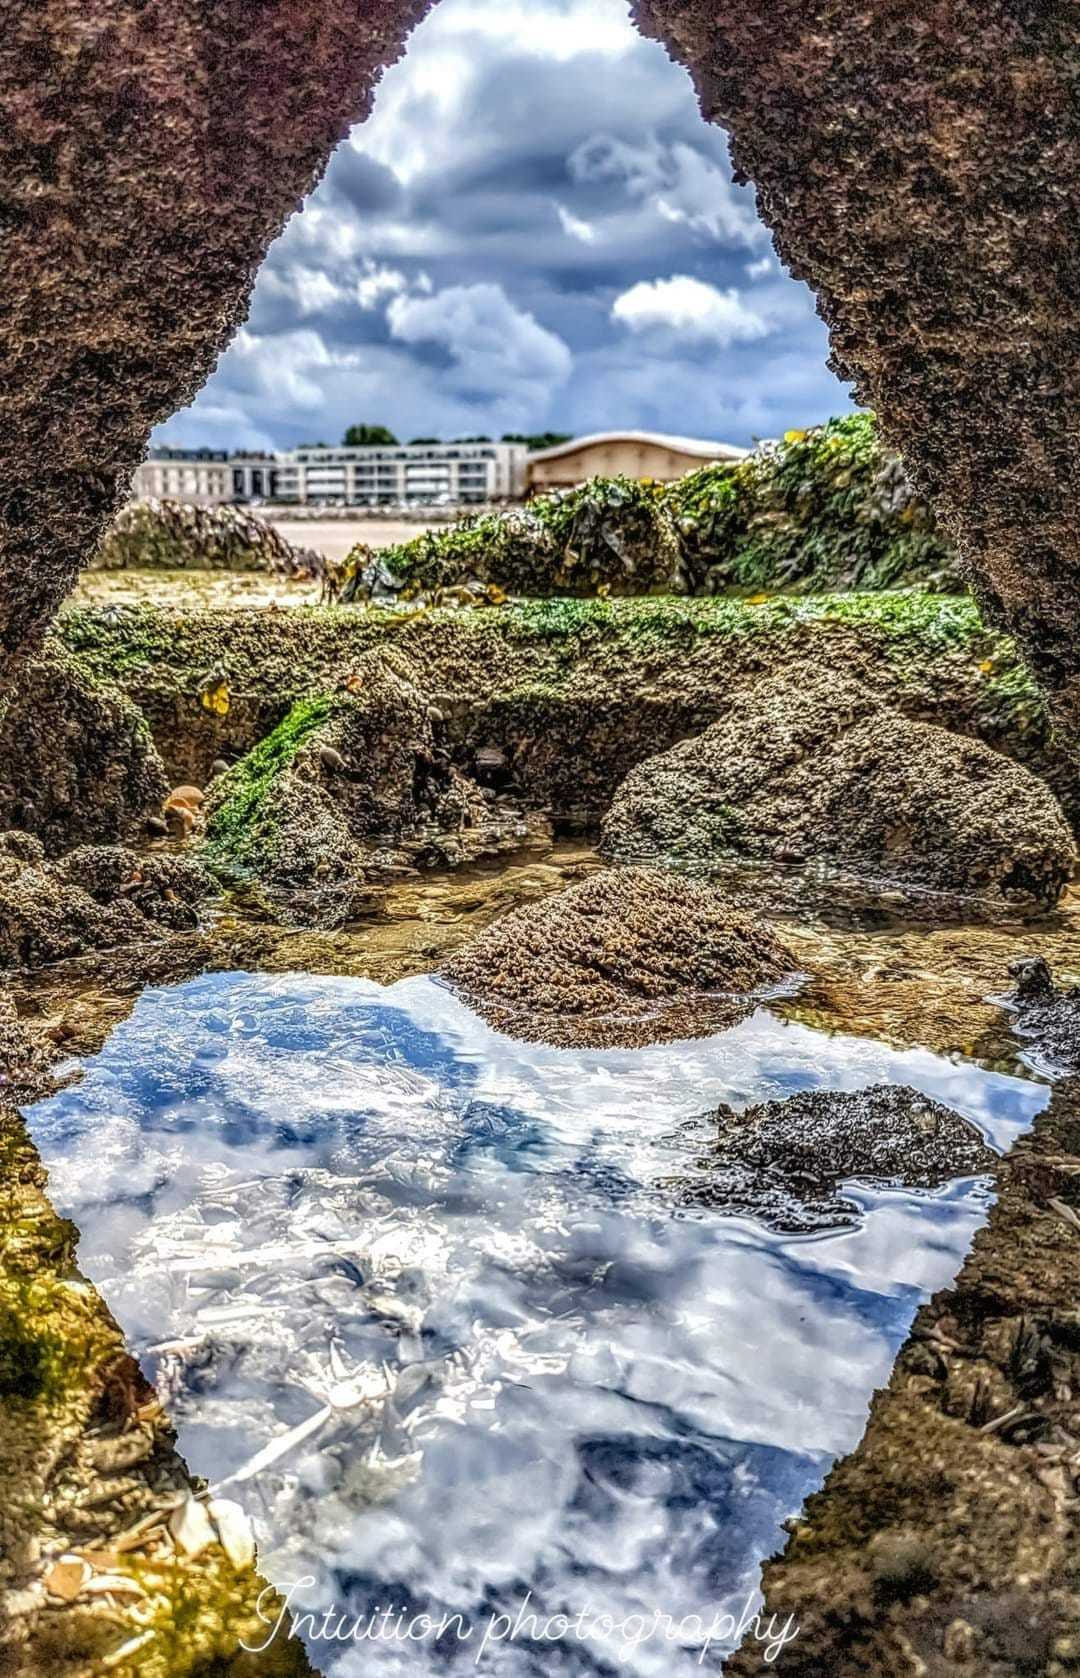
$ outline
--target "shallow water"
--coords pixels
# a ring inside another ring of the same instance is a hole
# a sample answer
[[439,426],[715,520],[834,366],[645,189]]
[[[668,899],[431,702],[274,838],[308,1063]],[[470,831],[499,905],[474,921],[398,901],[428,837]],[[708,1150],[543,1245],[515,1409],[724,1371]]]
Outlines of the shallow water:
[[[618,1670],[649,1678],[716,1669],[732,1639],[721,1618],[753,1600],[760,1560],[782,1542],[781,1524],[861,1434],[871,1392],[884,1381],[919,1301],[955,1274],[990,1201],[986,1183],[960,1183],[933,1194],[856,1187],[861,1226],[824,1238],[793,1240],[715,1213],[675,1214],[662,1184],[700,1159],[699,1115],[724,1100],[738,1107],[810,1087],[908,1083],[962,1111],[1004,1150],[1047,1099],[1042,1086],[929,1054],[787,1024],[766,1009],[717,1038],[632,1051],[557,1050],[496,1035],[436,982],[219,974],[144,994],[78,1084],[28,1111],[56,1205],[81,1227],[80,1256],[166,1400],[190,1466],[244,1505],[256,1525],[262,1571],[307,1611],[311,1658],[332,1674],[425,1674],[437,1669],[577,1675]],[[437,1640],[414,1615],[460,1615]],[[347,1640],[358,1615],[370,1640]]]

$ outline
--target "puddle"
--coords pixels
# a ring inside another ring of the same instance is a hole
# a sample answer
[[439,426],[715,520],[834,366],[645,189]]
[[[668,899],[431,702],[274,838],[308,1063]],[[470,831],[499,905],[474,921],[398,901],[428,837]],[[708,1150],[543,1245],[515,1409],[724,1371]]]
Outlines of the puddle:
[[499,1037],[435,981],[219,974],[144,994],[78,1083],[27,1112],[58,1209],[80,1224],[80,1257],[166,1401],[190,1467],[244,1506],[256,1526],[262,1572],[292,1598],[314,1662],[329,1675],[425,1674],[438,1670],[674,1677],[719,1667],[735,1618],[756,1595],[760,1561],[783,1542],[781,1524],[861,1435],[871,1392],[884,1382],[919,1302],[953,1277],[990,1202],[985,1181],[957,1183],[935,1194],[850,1188],[863,1213],[858,1228],[802,1241],[712,1213],[676,1214],[661,1183],[701,1153],[693,1118],[723,1100],[739,1107],[807,1088],[909,1083],[969,1116],[997,1148],[1005,1150],[1047,1101],[1044,1087],[996,1072],[783,1021],[765,1009],[718,1038],[630,1051],[557,1050]]

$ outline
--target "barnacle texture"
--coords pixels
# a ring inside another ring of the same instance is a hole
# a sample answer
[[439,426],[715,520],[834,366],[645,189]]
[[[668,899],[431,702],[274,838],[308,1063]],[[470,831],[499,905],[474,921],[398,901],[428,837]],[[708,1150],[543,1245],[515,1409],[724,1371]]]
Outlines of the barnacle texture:
[[770,0],[722,9],[709,0],[635,0],[636,21],[691,69],[706,118],[729,128],[737,171],[757,186],[759,208],[789,269],[812,286],[831,335],[833,368],[877,414],[886,440],[901,451],[911,478],[955,535],[984,606],[1020,636],[1041,679],[1054,693],[1060,722],[1080,728],[1080,538],[1075,513],[1080,487],[1077,412],[1080,389],[1080,285],[1074,255],[1080,235],[1080,33],[1075,8],[1061,0],[950,0],[931,6],[824,0]]

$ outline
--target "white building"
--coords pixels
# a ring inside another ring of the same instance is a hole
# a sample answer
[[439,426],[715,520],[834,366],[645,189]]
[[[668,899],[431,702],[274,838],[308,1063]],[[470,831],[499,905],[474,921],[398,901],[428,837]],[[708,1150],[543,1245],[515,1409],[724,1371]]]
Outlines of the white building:
[[209,450],[154,449],[135,474],[136,497],[181,499],[206,505],[263,500],[371,506],[479,503],[519,498],[525,490],[527,452],[523,444],[484,442],[355,447],[306,447],[269,455],[235,454]]
[[524,493],[526,452],[525,445],[489,442],[323,448],[305,447],[277,456],[277,496],[282,500],[370,506],[402,504],[475,503],[512,499]]
[[224,451],[154,448],[136,470],[133,487],[136,499],[171,499],[210,505],[272,498],[276,492],[276,457],[269,455],[228,454]]

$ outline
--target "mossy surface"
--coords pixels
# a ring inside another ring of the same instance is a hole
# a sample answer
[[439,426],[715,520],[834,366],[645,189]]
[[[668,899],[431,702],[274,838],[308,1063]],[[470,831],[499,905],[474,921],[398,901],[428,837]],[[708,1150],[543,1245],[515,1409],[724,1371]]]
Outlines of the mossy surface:
[[269,842],[274,828],[273,789],[311,735],[328,722],[341,702],[335,695],[319,694],[297,702],[278,726],[222,778],[216,789],[216,800],[209,816],[206,838],[206,859],[225,869],[248,869],[257,862],[259,853]]

